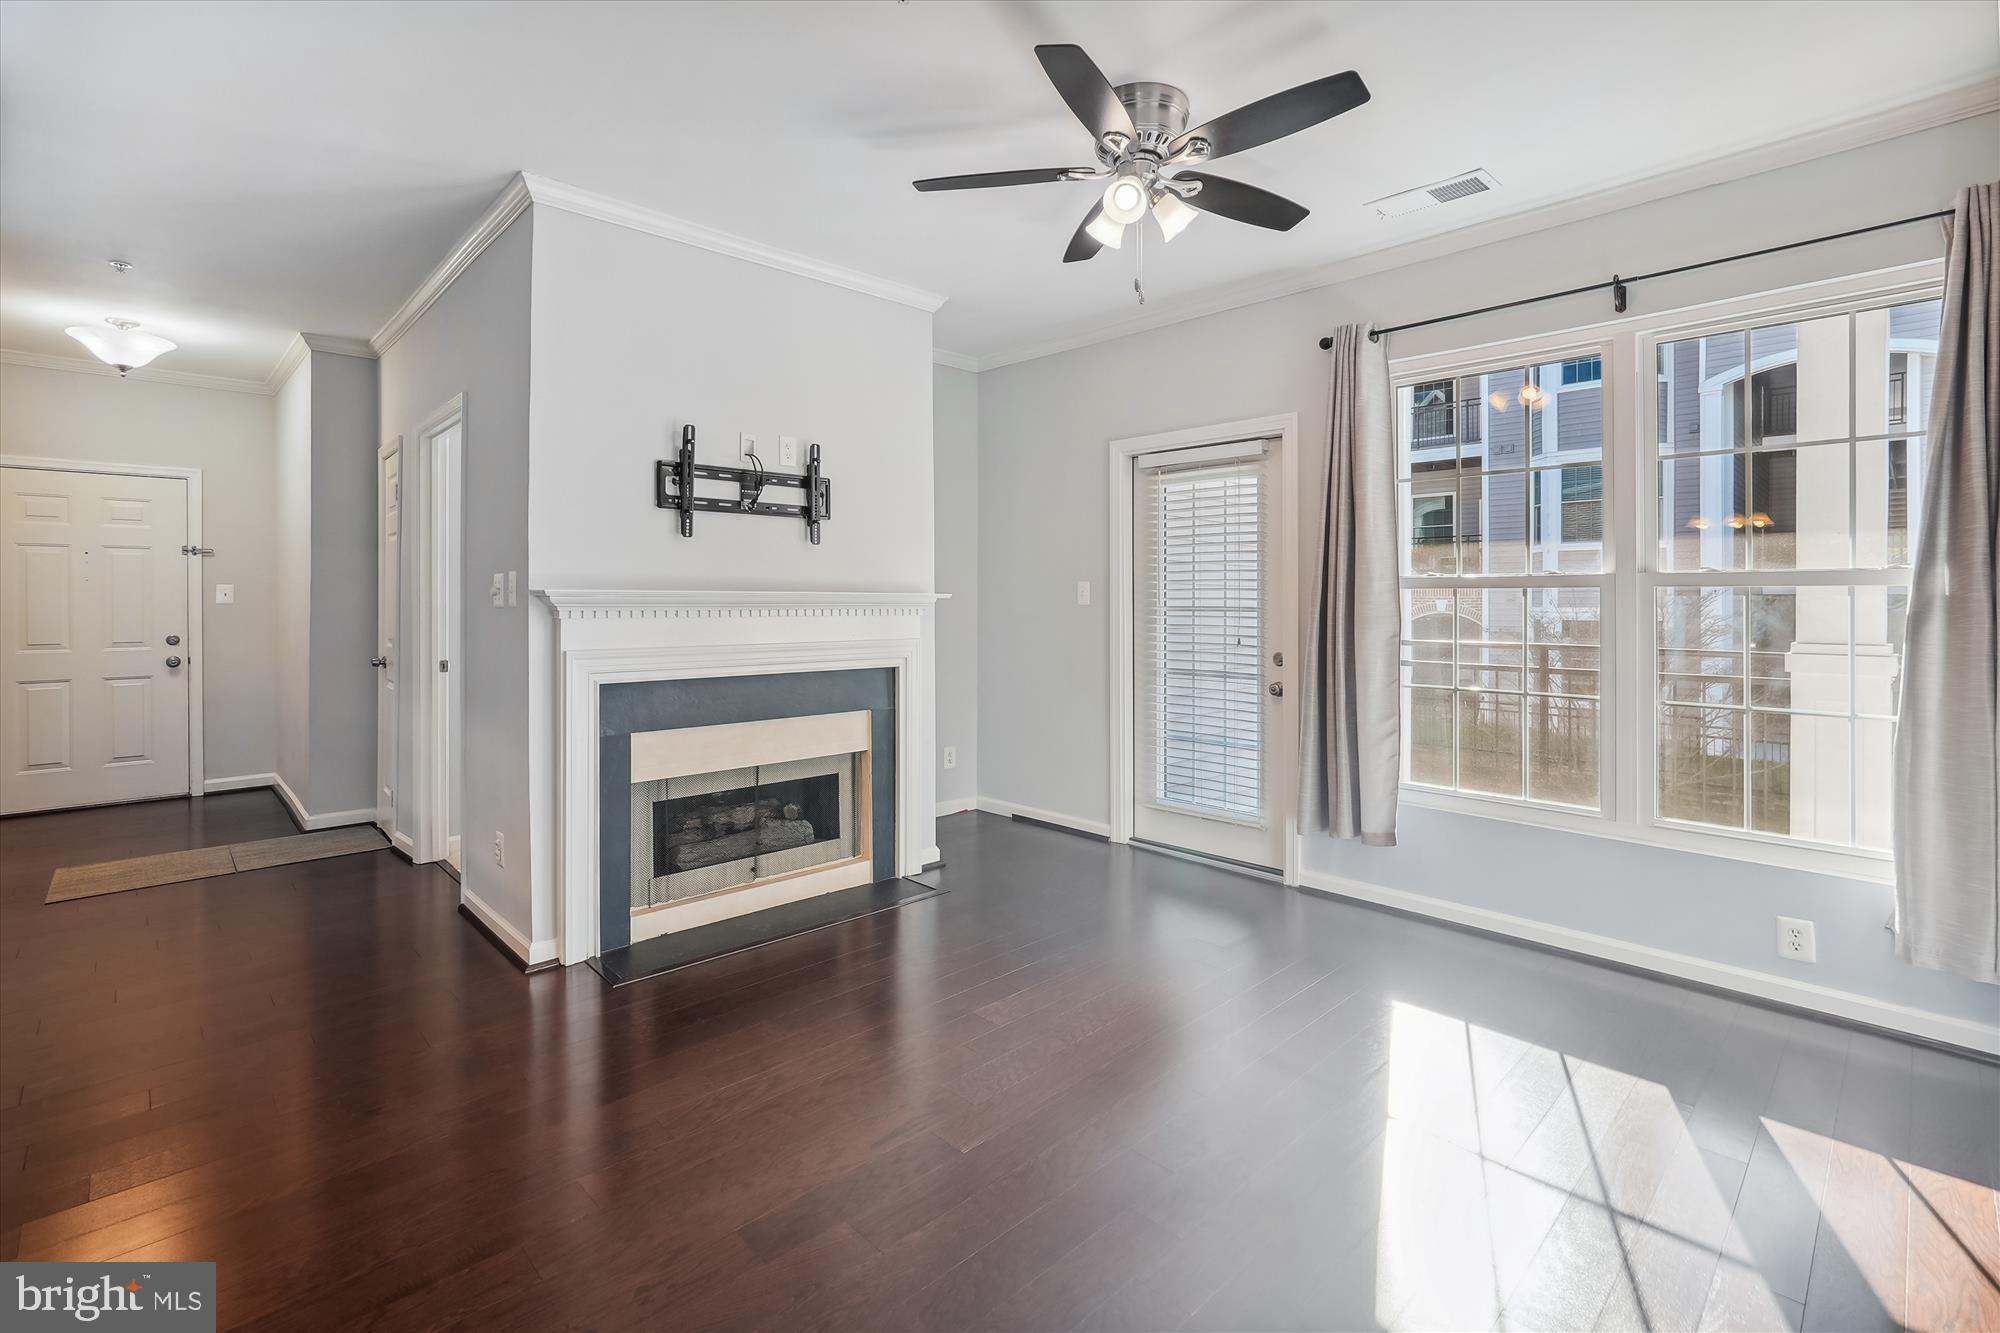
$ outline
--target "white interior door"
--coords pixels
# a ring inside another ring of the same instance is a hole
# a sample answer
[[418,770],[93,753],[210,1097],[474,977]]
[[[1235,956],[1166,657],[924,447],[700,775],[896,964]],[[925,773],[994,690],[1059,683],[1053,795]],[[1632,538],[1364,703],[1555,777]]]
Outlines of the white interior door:
[[0,812],[10,813],[189,794],[190,662],[194,648],[189,624],[188,483],[184,479],[7,467],[0,470],[0,552],[4,552],[4,612],[0,612],[0,690]]
[[397,830],[396,791],[398,767],[398,740],[400,652],[400,595],[402,572],[402,457],[400,437],[384,444],[378,451],[378,642],[373,664],[377,670],[377,786],[375,823],[393,838]]
[[1287,664],[1293,661],[1289,581],[1273,558],[1276,440],[1255,439],[1137,455],[1133,481],[1133,837],[1282,872],[1289,829],[1295,728],[1284,688]]

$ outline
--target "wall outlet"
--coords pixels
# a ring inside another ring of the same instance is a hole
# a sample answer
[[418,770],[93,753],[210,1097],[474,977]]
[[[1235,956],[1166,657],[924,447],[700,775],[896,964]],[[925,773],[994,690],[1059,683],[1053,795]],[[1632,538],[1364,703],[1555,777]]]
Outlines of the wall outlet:
[[740,433],[739,442],[740,461],[745,465],[749,465],[751,461],[751,455],[755,452],[761,459],[762,455],[760,441],[757,436],[747,433]]
[[501,573],[492,574],[490,593],[491,606],[500,607],[505,606],[505,576]]
[[1780,957],[1792,961],[1810,963],[1816,961],[1816,949],[1814,923],[1808,920],[1779,917],[1777,921],[1777,949]]
[[1076,585],[1076,604],[1080,606],[1087,606],[1091,604],[1091,585],[1089,581],[1078,581]]
[[217,583],[215,587],[215,602],[219,605],[229,605],[234,603],[235,599],[234,584],[225,584]]
[[798,436],[780,435],[778,439],[778,467],[786,469],[797,469],[800,465],[800,449]]
[[957,750],[955,746],[944,746],[942,753],[943,768],[947,770],[955,769],[957,765]]
[[506,575],[506,604],[510,607],[518,606],[517,571],[508,571]]
[[504,868],[505,864],[505,855],[504,834],[496,830],[493,836],[492,854],[495,865]]

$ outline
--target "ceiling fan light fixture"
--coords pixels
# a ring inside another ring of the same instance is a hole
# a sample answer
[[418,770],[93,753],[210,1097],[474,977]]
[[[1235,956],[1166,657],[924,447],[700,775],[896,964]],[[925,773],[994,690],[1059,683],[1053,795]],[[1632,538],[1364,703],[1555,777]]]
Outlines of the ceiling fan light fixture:
[[1160,228],[1165,241],[1171,242],[1199,215],[1198,211],[1185,203],[1177,194],[1170,190],[1162,190],[1155,200],[1152,210],[1152,216]]
[[136,321],[107,317],[108,330],[89,325],[68,327],[65,332],[82,344],[101,361],[117,368],[122,376],[149,363],[166,352],[176,350],[177,344],[161,336],[141,331]]
[[1129,163],[1121,167],[1105,191],[1103,202],[1104,215],[1122,226],[1140,221],[1146,214],[1150,203],[1150,195],[1140,171],[1135,164]]
[[1086,233],[1105,247],[1113,249],[1121,249],[1123,232],[1126,224],[1113,220],[1106,209],[1098,212],[1085,228]]

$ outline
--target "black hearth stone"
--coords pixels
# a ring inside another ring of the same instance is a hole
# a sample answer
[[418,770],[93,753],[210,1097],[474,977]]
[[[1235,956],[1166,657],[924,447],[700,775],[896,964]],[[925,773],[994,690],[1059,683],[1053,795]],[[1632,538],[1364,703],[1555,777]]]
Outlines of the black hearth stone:
[[905,878],[895,878],[836,891],[613,949],[588,962],[611,986],[617,987],[940,895],[946,890]]

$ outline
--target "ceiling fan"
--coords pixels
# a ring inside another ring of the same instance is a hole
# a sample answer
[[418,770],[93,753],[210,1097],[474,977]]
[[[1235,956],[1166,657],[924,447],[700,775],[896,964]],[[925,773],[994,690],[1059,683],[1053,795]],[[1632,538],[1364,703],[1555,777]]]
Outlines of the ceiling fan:
[[1065,263],[1090,259],[1103,247],[1119,248],[1125,228],[1151,213],[1169,242],[1202,211],[1272,230],[1287,231],[1309,214],[1305,207],[1261,188],[1187,168],[1279,139],[1366,104],[1371,93],[1355,71],[1328,76],[1255,101],[1190,130],[1188,95],[1173,85],[1144,81],[1112,87],[1097,65],[1076,44],[1038,45],[1035,52],[1057,91],[1094,138],[1098,166],[1005,171],[924,179],[912,183],[922,192],[1074,181],[1110,182],[1073,236],[1063,257]]

